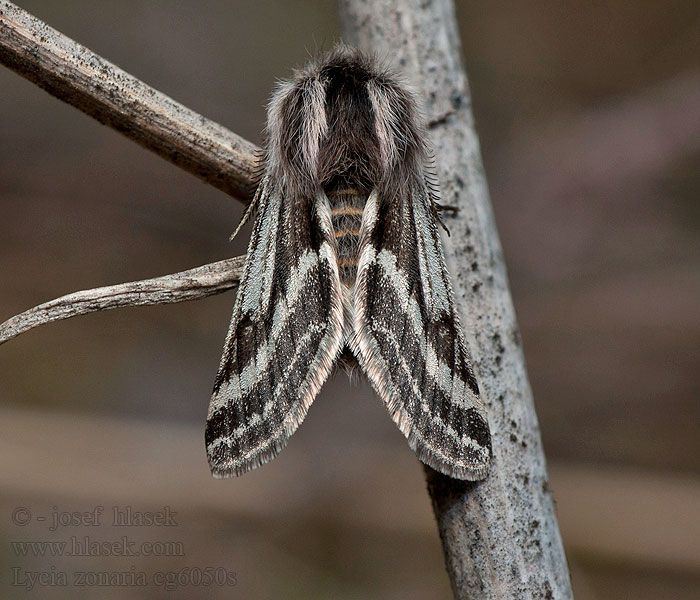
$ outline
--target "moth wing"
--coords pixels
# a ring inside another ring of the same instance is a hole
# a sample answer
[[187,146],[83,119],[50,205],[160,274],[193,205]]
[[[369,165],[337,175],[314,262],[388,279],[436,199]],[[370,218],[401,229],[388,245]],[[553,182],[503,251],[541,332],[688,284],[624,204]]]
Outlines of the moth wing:
[[240,475],[274,458],[305,417],[309,407],[330,372],[341,345],[343,312],[335,251],[333,247],[329,205],[324,197],[316,201],[315,210],[310,202],[285,202],[273,178],[269,176],[261,184],[258,215],[256,219],[226,341],[209,408],[206,429],[206,447],[211,470],[215,477]]
[[458,479],[479,480],[487,475],[491,454],[490,434],[482,401],[462,333],[445,262],[430,193],[422,180],[407,188],[410,192],[385,200],[375,191],[370,195],[363,215],[357,280],[354,299],[355,311],[353,350],[376,391],[384,401],[392,417],[421,461],[445,474]]

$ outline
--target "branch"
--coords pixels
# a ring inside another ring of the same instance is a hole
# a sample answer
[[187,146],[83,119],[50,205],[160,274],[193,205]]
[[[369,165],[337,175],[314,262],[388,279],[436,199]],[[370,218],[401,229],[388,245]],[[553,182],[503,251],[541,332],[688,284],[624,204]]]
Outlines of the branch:
[[49,323],[88,313],[123,307],[175,303],[204,298],[237,287],[242,271],[245,257],[241,256],[205,265],[189,270],[156,278],[81,291],[66,295],[28,310],[9,319],[0,325],[0,344],[36,327]]
[[207,119],[140,81],[6,0],[0,0],[0,62],[57,97],[123,134],[166,159],[230,195],[246,200],[252,196],[258,164],[256,146],[220,125]]
[[471,110],[467,78],[460,61],[461,49],[452,0],[421,2],[414,0],[340,0],[341,18],[346,41],[392,59],[423,95],[441,185],[442,203],[459,207],[458,215],[449,219],[450,238],[446,240],[445,249],[463,321],[471,332],[470,344],[491,426],[494,456],[488,479],[479,483],[457,481],[426,468],[426,477],[444,549],[446,564],[456,598],[485,599],[517,598],[523,599],[572,598],[568,569],[555,514],[533,400],[527,376],[501,248],[495,226]]

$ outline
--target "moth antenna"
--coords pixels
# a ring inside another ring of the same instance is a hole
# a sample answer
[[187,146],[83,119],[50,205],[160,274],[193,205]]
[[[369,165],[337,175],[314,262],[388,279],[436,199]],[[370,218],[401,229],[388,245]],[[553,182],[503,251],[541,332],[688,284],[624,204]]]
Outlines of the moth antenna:
[[229,241],[233,241],[243,227],[256,212],[260,197],[262,193],[262,189],[264,184],[264,180],[261,180],[258,184],[258,186],[252,200],[247,206],[236,228],[229,238]]

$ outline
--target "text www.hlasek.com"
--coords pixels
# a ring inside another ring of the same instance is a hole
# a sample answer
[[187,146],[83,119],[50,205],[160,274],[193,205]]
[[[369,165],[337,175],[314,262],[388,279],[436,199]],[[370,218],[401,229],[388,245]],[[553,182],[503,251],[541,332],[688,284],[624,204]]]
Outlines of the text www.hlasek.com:
[[91,556],[185,556],[184,543],[177,541],[145,541],[138,543],[124,535],[117,541],[96,540],[88,536],[71,536],[68,541],[12,541],[11,545],[15,555],[20,556],[46,557],[55,556],[69,556],[74,557]]

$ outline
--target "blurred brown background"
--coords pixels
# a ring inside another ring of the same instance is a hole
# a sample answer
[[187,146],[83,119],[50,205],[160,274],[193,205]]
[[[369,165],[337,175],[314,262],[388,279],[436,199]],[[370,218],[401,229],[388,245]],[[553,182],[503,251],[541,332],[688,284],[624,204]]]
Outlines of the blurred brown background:
[[[700,598],[700,210],[700,5],[696,0],[567,2],[456,2],[475,114],[522,334],[577,600]],[[286,451],[272,463],[238,480],[211,480],[203,448],[204,419],[234,296],[227,294],[195,303],[114,311],[70,320],[33,331],[0,348],[0,552],[2,598],[93,598],[449,598],[450,591],[420,466],[366,383],[351,386],[342,375],[328,383]],[[247,237],[226,241],[242,211],[239,203],[182,172],[6,70],[0,69],[0,320],[71,291],[174,272],[244,252]],[[20,0],[21,7],[180,102],[259,144],[267,97],[274,82],[319,49],[329,48],[339,35],[334,2],[297,2]],[[124,557],[29,556],[10,542],[81,540],[87,535],[94,540],[175,541],[178,556]],[[151,583],[155,574],[188,568],[222,567],[236,573],[235,586],[200,586],[190,569],[173,592]],[[111,507],[130,505],[135,511],[176,510],[177,527],[111,527]],[[147,575],[150,585],[71,586],[74,571],[131,572]],[[53,511],[88,511],[101,504],[107,513],[99,527],[85,524],[48,530]],[[29,571],[67,574],[69,585],[28,585]],[[14,508],[32,511],[28,525],[13,523]]]

